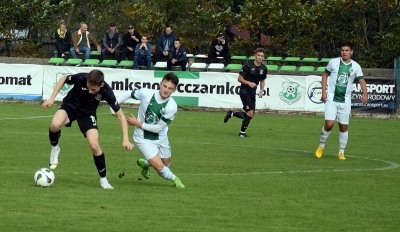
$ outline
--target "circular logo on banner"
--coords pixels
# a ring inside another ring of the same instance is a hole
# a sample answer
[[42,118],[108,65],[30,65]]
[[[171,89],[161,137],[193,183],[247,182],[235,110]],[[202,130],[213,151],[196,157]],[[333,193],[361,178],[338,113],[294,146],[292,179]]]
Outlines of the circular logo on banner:
[[322,94],[322,86],[321,81],[315,81],[309,85],[307,93],[310,100],[311,101],[316,104],[321,104],[324,102],[321,100]]

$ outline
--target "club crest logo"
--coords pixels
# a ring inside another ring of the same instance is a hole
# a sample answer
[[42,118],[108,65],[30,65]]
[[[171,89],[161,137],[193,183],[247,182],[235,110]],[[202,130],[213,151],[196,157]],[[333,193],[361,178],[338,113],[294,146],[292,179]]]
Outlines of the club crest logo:
[[349,76],[348,73],[342,72],[340,74],[339,72],[337,79],[336,86],[346,87],[347,84],[349,80]]
[[95,99],[99,101],[102,99],[102,94],[98,93],[95,95]]
[[340,83],[347,83],[349,79],[349,75],[347,73],[343,72],[341,73],[339,73],[337,81]]
[[[71,89],[72,89],[74,85],[70,85],[65,83],[60,90],[59,93],[60,94],[63,96],[66,96]],[[53,89],[54,89],[57,83],[53,83]]]
[[283,83],[282,84],[282,90],[279,94],[281,100],[286,103],[290,105],[297,102],[301,99],[302,94],[299,91],[299,84],[295,82],[285,82]]
[[[67,95],[69,91],[73,88],[74,85],[70,85],[66,83],[62,86],[62,87],[59,92],[59,94],[63,96],[63,97]],[[66,76],[66,80],[70,80],[71,78],[71,77],[70,73],[57,73],[56,78],[55,76],[56,81],[57,82],[53,83],[53,89],[55,88],[58,82],[58,81],[62,76]]]
[[159,121],[160,120],[158,116],[150,110],[149,109],[146,113],[145,122],[149,124],[157,124]]

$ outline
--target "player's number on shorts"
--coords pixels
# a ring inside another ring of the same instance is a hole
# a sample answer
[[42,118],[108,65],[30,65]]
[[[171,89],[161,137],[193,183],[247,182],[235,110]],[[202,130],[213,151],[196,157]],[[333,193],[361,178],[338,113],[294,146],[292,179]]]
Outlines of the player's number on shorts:
[[96,118],[94,116],[90,116],[92,120],[93,125],[96,126],[97,125]]

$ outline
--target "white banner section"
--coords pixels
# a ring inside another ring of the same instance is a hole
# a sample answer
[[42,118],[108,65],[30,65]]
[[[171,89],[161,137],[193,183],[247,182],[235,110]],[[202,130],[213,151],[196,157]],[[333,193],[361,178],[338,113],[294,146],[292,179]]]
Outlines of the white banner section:
[[[240,83],[237,81],[238,77],[238,73],[204,72],[199,73],[191,72],[174,72],[181,79],[176,92],[172,95],[179,105],[220,108],[228,108],[235,109],[243,107],[239,96]],[[256,98],[257,103],[256,108],[259,109],[307,111],[324,111],[324,104],[320,103],[321,93],[321,76],[268,75],[265,83],[264,96],[261,98]],[[109,68],[97,68],[104,72],[105,76],[105,80],[113,89],[117,97],[125,91],[130,91],[144,87],[149,88],[158,89],[162,77],[167,71],[121,69]],[[89,72],[94,68],[90,67],[48,66],[44,66],[43,100],[47,100],[52,94],[54,87],[60,77],[64,75],[82,72]],[[58,101],[62,100],[72,86],[65,85],[56,97]],[[132,99],[127,103],[139,103]]]
[[17,64],[6,64],[0,63],[0,98],[9,98],[31,100],[41,100],[42,98],[43,65]]

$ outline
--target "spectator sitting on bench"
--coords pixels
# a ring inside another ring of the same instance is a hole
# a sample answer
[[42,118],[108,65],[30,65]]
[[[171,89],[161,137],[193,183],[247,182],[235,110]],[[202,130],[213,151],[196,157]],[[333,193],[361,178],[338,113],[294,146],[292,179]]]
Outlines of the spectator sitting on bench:
[[229,64],[231,63],[231,55],[229,51],[229,47],[228,44],[225,39],[223,34],[221,33],[220,32],[217,36],[217,38],[213,40],[211,45],[210,47],[210,51],[208,55],[207,62],[207,66],[211,63],[212,63],[215,58],[219,57],[223,57],[224,59],[224,65],[225,67]]
[[77,58],[77,53],[81,52],[84,53],[84,57],[83,61],[90,58],[90,51],[91,53],[90,42],[91,42],[97,47],[97,51],[101,53],[101,47],[97,42],[87,30],[88,26],[84,23],[82,23],[80,29],[73,34],[72,39],[72,43],[73,47],[71,47],[70,52],[70,53],[73,58]]
[[61,58],[67,59],[65,52],[70,50],[71,46],[72,36],[71,32],[66,29],[66,26],[63,22],[61,25],[60,23],[60,27],[55,33],[56,45],[56,49],[58,53],[58,57]]
[[149,43],[148,42],[147,36],[142,36],[141,39],[141,43],[137,44],[135,48],[134,64],[134,68],[132,69],[138,69],[138,66],[141,65],[146,65],[147,69],[147,70],[151,70],[151,59],[152,45]]
[[187,58],[186,53],[186,49],[182,46],[180,41],[179,39],[175,39],[173,48],[169,50],[169,57],[167,63],[167,70],[172,70],[172,66],[181,66],[182,70],[182,71],[186,71]]
[[162,34],[158,40],[157,47],[155,51],[153,56],[154,58],[153,64],[154,64],[158,61],[160,61],[164,59],[169,57],[169,53],[168,55],[169,50],[174,48],[174,43],[175,39],[177,39],[176,35],[172,33],[172,27],[167,25],[165,29],[165,33]]
[[121,53],[121,60],[124,60],[131,55],[135,55],[135,51],[136,45],[140,43],[141,39],[141,35],[136,31],[132,25],[129,25],[128,28],[128,32],[124,35],[122,39],[123,43],[121,47],[123,47]]
[[114,59],[117,60],[117,63],[120,63],[121,56],[120,47],[121,43],[122,45],[122,38],[121,34],[117,28],[115,23],[110,23],[109,28],[106,32],[103,38],[103,44],[105,48],[102,50],[101,55],[101,60],[105,60],[108,55],[110,54],[114,54]]

